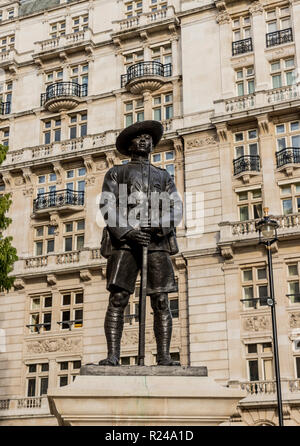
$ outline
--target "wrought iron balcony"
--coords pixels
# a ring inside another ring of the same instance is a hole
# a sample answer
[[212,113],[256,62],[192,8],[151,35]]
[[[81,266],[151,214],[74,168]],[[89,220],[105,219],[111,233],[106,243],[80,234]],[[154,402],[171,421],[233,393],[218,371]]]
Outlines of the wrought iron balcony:
[[300,148],[288,147],[290,148],[285,148],[281,150],[276,153],[276,158],[277,166],[278,168],[288,164],[300,164]]
[[[172,63],[164,64],[157,61],[150,61],[148,62],[140,62],[129,67],[126,74],[121,76],[121,88],[127,87],[126,88],[134,93],[137,93],[141,91],[141,89],[136,86],[142,82],[147,82],[147,87],[152,90],[159,88],[162,84],[163,78],[172,76]],[[134,91],[132,91],[132,87],[134,87]]]
[[233,56],[253,51],[252,37],[249,38],[233,42],[232,43],[232,54]]
[[3,115],[10,114],[11,112],[11,102],[1,102],[0,109],[0,114]]
[[285,295],[291,300],[289,301],[293,304],[300,303],[300,294],[298,293],[296,294],[289,294]]
[[266,34],[266,46],[269,47],[276,46],[285,43],[294,41],[293,40],[293,35],[292,30],[293,29],[290,28],[286,29],[273,32]]
[[52,84],[47,87],[46,92],[41,95],[41,106],[45,106],[46,109],[53,112],[60,111],[64,109],[68,110],[76,107],[79,102],[79,98],[87,96],[88,87],[87,84],[80,84],[73,82],[58,82]]
[[66,206],[80,206],[84,205],[84,191],[74,191],[65,189],[59,191],[51,192],[40,194],[38,196],[34,201],[34,211],[37,211],[45,209],[61,207]]
[[234,171],[234,175],[237,175],[243,172],[253,171],[255,172],[259,172],[260,170],[260,157],[257,155],[245,155],[233,160]]

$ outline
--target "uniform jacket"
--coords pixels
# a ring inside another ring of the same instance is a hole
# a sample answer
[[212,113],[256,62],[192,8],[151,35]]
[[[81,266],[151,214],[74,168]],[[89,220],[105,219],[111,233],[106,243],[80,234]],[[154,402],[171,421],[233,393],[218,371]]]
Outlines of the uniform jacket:
[[[178,195],[174,181],[166,170],[154,166],[147,161],[131,161],[124,165],[117,165],[111,168],[105,175],[102,192],[109,192],[114,194],[116,202],[116,225],[112,226],[108,221],[107,227],[110,235],[110,239],[113,249],[133,249],[131,243],[126,241],[126,235],[131,229],[137,229],[129,225],[128,220],[126,227],[122,227],[119,223],[119,184],[126,184],[128,197],[131,193],[143,191],[146,194],[150,192],[167,192],[169,195],[174,193],[176,198],[175,202],[171,201],[171,214],[166,217],[161,211],[159,217],[160,225],[159,234],[152,236],[148,250],[153,251],[157,250],[164,251],[174,254],[174,242],[176,245],[176,240],[174,232],[175,225],[179,223],[182,217],[182,203]],[[101,200],[100,207],[105,221],[108,213],[104,211],[111,205],[106,201]],[[136,204],[127,204],[127,215]],[[171,220],[166,228],[165,222]]]

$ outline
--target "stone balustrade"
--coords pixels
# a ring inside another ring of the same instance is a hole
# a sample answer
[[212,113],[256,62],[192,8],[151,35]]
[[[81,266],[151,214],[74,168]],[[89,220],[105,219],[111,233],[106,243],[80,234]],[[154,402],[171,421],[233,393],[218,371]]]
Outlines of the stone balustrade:
[[247,382],[244,382],[240,384],[240,386],[242,390],[246,390],[247,394],[253,395],[257,395],[264,394],[262,395],[270,394],[274,394],[276,391],[276,382],[274,381],[251,381]]
[[56,263],[59,264],[68,264],[75,263],[79,262],[80,258],[80,251],[70,251],[72,252],[67,252],[62,254],[58,254],[56,257]]
[[233,98],[226,100],[225,101],[225,109],[227,113],[231,113],[246,110],[255,107],[256,102],[255,101],[255,94],[251,94],[251,95],[242,96]]
[[1,416],[12,415],[12,412],[16,412],[20,415],[30,412],[36,409],[40,409],[42,411],[46,413],[50,413],[49,410],[48,400],[46,396],[42,396],[38,397],[13,398],[0,400],[0,410]]
[[91,40],[91,31],[89,30],[73,33],[61,36],[54,38],[41,41],[35,43],[35,54],[40,53],[52,51],[66,47],[71,46],[74,44],[78,45],[78,43],[82,42],[86,42]]
[[25,269],[34,268],[39,268],[44,267],[48,265],[48,256],[37,256],[26,259],[25,260]]
[[113,22],[114,27],[113,28],[114,33],[122,31],[131,30],[135,28],[145,26],[171,18],[175,15],[175,11],[173,6],[168,6],[167,8],[160,10],[142,14],[138,16],[133,17],[118,21]]
[[[232,242],[253,239],[258,239],[258,234],[255,228],[255,224],[258,220],[251,220],[231,222],[222,222],[219,224],[220,228],[220,243],[225,242]],[[278,233],[278,237],[295,233],[299,234],[300,226],[300,213],[285,215],[276,216],[272,216],[272,219],[276,220],[279,224]]]
[[274,89],[270,90],[266,93],[266,102],[270,104],[271,103],[277,103],[279,102],[292,100],[296,99],[300,97],[300,85],[298,84],[294,84],[296,85],[287,86]]

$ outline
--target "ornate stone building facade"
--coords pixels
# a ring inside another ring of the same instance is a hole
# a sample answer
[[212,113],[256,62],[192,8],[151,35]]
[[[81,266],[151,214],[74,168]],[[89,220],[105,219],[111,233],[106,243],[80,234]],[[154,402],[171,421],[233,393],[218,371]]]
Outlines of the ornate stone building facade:
[[[19,258],[15,265],[16,284],[11,292],[0,296],[0,424],[56,424],[56,419],[50,415],[46,395],[49,388],[69,384],[79,372],[81,364],[99,361],[106,353],[103,323],[108,296],[105,287],[106,261],[100,255],[101,229],[98,206],[104,173],[114,164],[127,162],[115,151],[115,138],[121,129],[137,120],[154,119],[162,121],[166,133],[152,156],[152,163],[167,169],[174,176],[179,191],[201,202],[196,223],[194,210],[187,207],[185,222],[177,231],[181,251],[173,260],[180,293],[170,296],[173,321],[172,355],[184,365],[207,365],[209,375],[225,386],[243,386],[247,393],[231,422],[236,425],[277,424],[270,308],[265,304],[268,293],[265,250],[259,245],[254,223],[266,205],[279,223],[279,239],[273,254],[285,424],[300,424],[300,293],[299,289],[300,135],[300,96],[298,70],[300,63],[300,1],[122,0],[33,0],[17,1],[1,0],[0,4],[1,84],[0,142],[9,146],[8,155],[0,170],[0,193],[11,192],[13,201],[10,213],[13,220],[10,230]],[[137,356],[138,287],[127,308],[122,348],[122,364],[134,364]],[[152,315],[148,303],[146,365],[155,364],[156,349],[152,329]],[[196,231],[191,223],[193,215]]]

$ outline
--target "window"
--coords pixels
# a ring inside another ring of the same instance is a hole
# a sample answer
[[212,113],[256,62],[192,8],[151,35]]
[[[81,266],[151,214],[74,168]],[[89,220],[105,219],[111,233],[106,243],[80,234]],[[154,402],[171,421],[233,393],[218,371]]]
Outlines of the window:
[[10,20],[14,18],[14,9],[9,9],[7,12],[8,20]]
[[138,363],[138,356],[124,356],[120,358],[120,361],[121,365],[137,365]]
[[164,45],[156,46],[151,48],[151,54],[152,60],[160,62],[163,64],[167,64],[172,63],[172,49],[170,44],[166,44]]
[[0,83],[0,100],[2,103],[6,103],[2,113],[5,114],[9,114],[11,110],[12,95],[13,89],[13,82],[11,81],[5,81],[7,82]]
[[155,11],[167,9],[167,1],[165,0],[151,0],[150,3],[149,8],[151,12],[155,12]]
[[9,128],[2,128],[4,129],[0,129],[0,143],[5,146],[8,147],[9,145],[9,135],[10,131]]
[[236,71],[236,87],[237,95],[239,96],[243,96],[245,95],[254,93],[255,89],[255,81],[254,68],[255,67],[251,66]]
[[72,82],[77,83],[75,84],[85,85],[86,91],[83,92],[83,96],[87,96],[88,84],[88,77],[89,67],[88,63],[84,64],[78,65],[70,67],[71,73],[70,78]]
[[124,320],[125,324],[133,325],[139,321],[139,303],[140,285],[138,284],[137,283],[134,294],[130,296],[130,298],[128,304],[125,309],[124,314]]
[[[242,293],[242,297],[244,309],[253,308],[259,307],[267,305],[268,289],[267,275],[267,271],[266,266],[260,266],[258,267],[249,267],[241,269]],[[253,299],[261,299],[257,301]]]
[[248,344],[246,347],[246,352],[247,372],[249,381],[269,381],[273,380],[274,376],[273,369],[273,360],[272,345],[269,341],[264,343],[254,344]]
[[43,130],[43,144],[50,144],[54,142],[58,142],[61,141],[61,119],[58,115],[58,117],[42,121]]
[[144,105],[143,98],[142,98],[130,101],[124,103],[125,113],[124,111],[125,125],[127,127],[136,122],[144,121]]
[[144,51],[143,49],[139,49],[133,52],[123,54],[124,61],[124,65],[127,72],[128,67],[135,64],[139,62],[143,62],[144,60]]
[[262,218],[262,198],[261,189],[256,189],[254,190],[238,192],[237,191],[238,212],[240,221],[247,221],[253,219],[257,219]]
[[288,288],[288,295],[291,304],[295,304],[300,303],[300,299],[299,278],[299,262],[295,262],[287,265]]
[[61,361],[61,359],[58,363],[58,386],[61,387],[70,384],[79,374],[81,366],[81,360],[76,359],[78,360],[66,361]]
[[170,151],[155,153],[151,154],[151,161],[155,166],[163,168],[167,170],[173,179],[175,179],[175,151],[172,150]]
[[267,11],[266,14],[267,33],[270,33],[278,31],[287,29],[291,27],[290,15],[290,11],[288,7],[282,7],[284,8],[277,7],[277,8]]
[[61,300],[61,319],[60,326],[62,330],[67,329],[71,330],[73,328],[82,328],[83,324],[83,307],[84,295],[82,290],[78,290],[76,291],[70,291],[62,293]]
[[234,42],[242,40],[251,37],[251,21],[249,16],[247,16],[243,17],[237,18],[233,20],[233,40]]
[[66,173],[66,189],[71,192],[71,191],[75,191],[75,194],[70,193],[70,197],[67,196],[67,203],[70,198],[71,205],[72,204],[74,204],[74,196],[77,196],[77,204],[80,205],[84,204],[85,181],[86,170],[85,167],[80,167],[76,169],[67,170]]
[[163,94],[156,96],[153,97],[153,119],[158,121],[162,121],[170,119],[173,117],[173,97],[172,93],[165,93],[167,94]]
[[300,212],[300,183],[294,183],[296,184],[291,184],[281,185],[280,188],[281,199],[282,207],[282,211],[284,215],[287,215]]
[[276,142],[276,147],[277,151],[279,151],[288,148],[300,148],[300,121],[291,121],[293,122],[279,124],[275,126]]
[[132,1],[126,1],[125,4],[125,16],[128,18],[142,14],[143,10],[143,2],[140,0],[134,0]]
[[30,304],[29,317],[30,318],[28,326],[30,333],[39,333],[51,330],[52,312],[52,294],[47,294],[45,295],[39,295],[31,296],[30,300]]
[[85,220],[81,219],[76,221],[69,221],[64,223],[64,252],[76,251],[74,250],[79,251],[83,249],[84,245],[84,236],[85,224]]
[[87,112],[82,112],[75,114],[69,115],[69,138],[72,139],[83,137],[87,136]]
[[60,36],[62,36],[66,34],[66,22],[67,21],[63,20],[62,21],[50,23],[50,37],[52,38],[56,38]]
[[72,20],[72,31],[73,33],[77,33],[81,31],[85,31],[88,30],[89,26],[89,19],[88,14],[85,14],[85,15],[73,17]]
[[60,69],[49,71],[48,70],[45,74],[45,84],[46,88],[50,85],[54,83],[61,82],[64,80],[64,73],[63,68],[58,68]]
[[0,52],[6,52],[14,49],[15,45],[15,35],[13,34],[14,35],[9,35],[1,37],[0,38]]
[[281,59],[273,62],[272,61],[270,65],[272,84],[272,88],[279,88],[283,86],[290,86],[296,84],[296,78],[295,65],[294,58],[290,58],[286,59]]
[[45,395],[47,394],[48,386],[49,363],[39,363],[37,364],[27,364],[27,371],[26,375],[27,387],[27,397],[32,397]]
[[[51,253],[55,251],[55,227],[48,225],[40,225],[34,227],[34,236],[35,254],[36,256],[45,255]],[[55,200],[55,197],[52,198]],[[50,198],[51,201],[51,195]]]
[[258,137],[258,133],[257,129],[253,129],[245,131],[238,132],[233,135],[233,137],[235,160],[243,156],[257,156],[259,153]]

